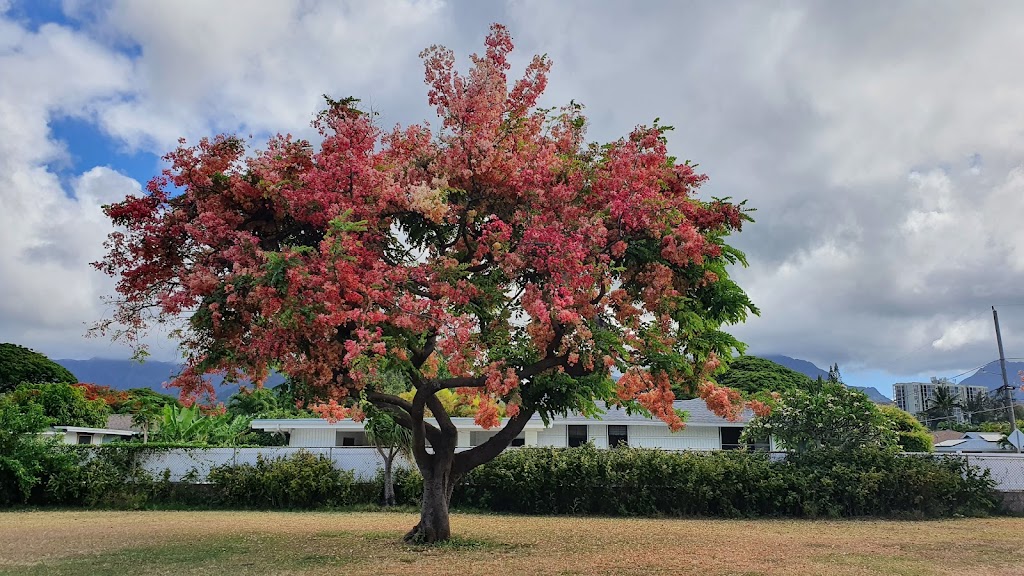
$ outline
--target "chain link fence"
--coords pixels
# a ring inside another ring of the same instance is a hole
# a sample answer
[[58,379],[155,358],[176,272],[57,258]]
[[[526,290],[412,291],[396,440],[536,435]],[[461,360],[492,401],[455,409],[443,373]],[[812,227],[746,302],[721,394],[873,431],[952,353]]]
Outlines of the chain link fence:
[[989,470],[996,483],[995,489],[1002,492],[1015,492],[1024,491],[1024,455],[1018,454],[944,454],[943,457],[963,457],[970,465]]
[[[253,447],[249,448],[187,448],[158,451],[143,456],[140,463],[143,468],[155,475],[162,475],[168,470],[170,481],[205,483],[212,468],[225,465],[255,464],[260,456],[266,459],[287,458],[301,451],[330,459],[338,469],[352,471],[357,481],[372,481],[383,467],[383,459],[373,447]],[[964,458],[970,465],[989,470],[998,490],[1004,492],[1024,491],[1024,455],[1012,454],[929,454],[935,458]],[[399,456],[394,463],[396,467],[413,468],[412,464]],[[769,456],[774,462],[786,459],[786,452],[773,452]]]
[[[330,459],[337,469],[352,471],[356,481],[365,482],[373,480],[383,467],[383,461],[379,453],[371,447],[263,447],[229,448],[185,448],[156,451],[142,456],[139,463],[142,468],[156,476],[162,476],[166,470],[169,474],[169,480],[173,482],[184,482],[205,483],[211,470],[217,466],[231,465],[256,464],[258,458],[271,459],[287,458],[301,451]],[[395,467],[411,467],[411,463],[399,456],[395,461]]]

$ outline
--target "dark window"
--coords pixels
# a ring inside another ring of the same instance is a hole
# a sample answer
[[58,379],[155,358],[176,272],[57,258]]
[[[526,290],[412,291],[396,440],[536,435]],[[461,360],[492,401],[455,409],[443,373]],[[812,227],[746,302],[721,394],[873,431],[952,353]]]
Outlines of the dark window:
[[336,439],[335,446],[344,447],[365,446],[367,444],[364,433],[360,432],[338,431],[336,434]]
[[588,433],[586,425],[568,425],[568,447],[578,447],[584,444],[588,441]]
[[512,440],[510,444],[511,447],[520,447],[525,446],[525,438],[517,437]]
[[720,427],[722,450],[733,450],[741,448],[740,440],[740,436],[742,432],[742,428],[738,427]]
[[608,425],[608,444],[611,449],[619,446],[629,446],[628,437],[628,427],[625,425]]
[[92,444],[93,435],[89,434],[79,434],[78,436],[77,443],[81,445]]

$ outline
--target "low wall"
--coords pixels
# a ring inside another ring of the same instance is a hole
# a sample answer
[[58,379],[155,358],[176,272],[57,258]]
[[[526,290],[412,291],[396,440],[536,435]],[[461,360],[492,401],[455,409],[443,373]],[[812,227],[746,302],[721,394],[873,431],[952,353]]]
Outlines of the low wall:
[[[379,453],[373,447],[329,447],[319,448],[273,447],[255,447],[253,448],[186,448],[161,451],[146,455],[141,462],[142,467],[154,475],[162,475],[166,469],[170,474],[169,481],[206,483],[210,470],[215,467],[225,465],[255,464],[259,456],[270,459],[285,458],[301,451],[326,457],[334,462],[335,468],[352,471],[357,481],[371,481],[383,467],[383,461]],[[411,467],[410,463],[398,456],[394,465],[401,467]]]
[[1013,491],[1009,492],[1000,492],[1001,500],[1000,509],[1003,513],[1016,516],[1024,516],[1024,491]]

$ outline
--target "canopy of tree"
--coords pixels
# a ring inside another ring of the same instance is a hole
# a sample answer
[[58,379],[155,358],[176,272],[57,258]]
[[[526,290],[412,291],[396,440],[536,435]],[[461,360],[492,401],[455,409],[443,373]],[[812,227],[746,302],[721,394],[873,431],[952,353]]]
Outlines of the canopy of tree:
[[85,383],[79,383],[74,385],[82,390],[87,400],[102,400],[114,414],[133,414],[141,409],[143,405],[153,404],[161,407],[166,404],[178,404],[178,398],[158,393],[148,388],[134,388],[126,390],[114,390],[110,386]]
[[882,447],[894,447],[897,442],[897,434],[890,426],[889,421],[879,408],[862,393],[835,382],[818,380],[813,382],[809,389],[791,390],[783,393],[770,413],[756,416],[744,431],[745,437],[751,441],[773,438],[780,447],[802,452],[821,448],[840,449],[854,449],[867,446]]
[[769,360],[753,356],[744,355],[732,360],[725,372],[715,378],[719,384],[750,394],[765,392],[776,392],[780,393],[809,388],[812,383],[812,379],[805,375]]
[[[725,240],[750,219],[742,203],[696,196],[706,177],[667,153],[667,125],[642,126],[605,145],[585,141],[586,119],[578,103],[551,109],[538,108],[551,64],[545,56],[533,57],[520,80],[508,81],[512,36],[496,24],[467,74],[457,71],[453,52],[437,45],[423,51],[429,102],[441,119],[438,126],[416,125],[385,130],[351,98],[332,100],[314,122],[323,139],[316,144],[288,136],[272,137],[264,151],[249,152],[242,138],[222,135],[168,153],[169,169],[149,183],[145,193],[105,207],[118,231],[109,237],[109,254],[96,267],[118,278],[119,306],[113,318],[97,327],[136,344],[152,317],[189,318],[180,341],[188,364],[176,382],[186,394],[209,391],[201,375],[219,370],[229,381],[247,376],[260,381],[275,369],[302,387],[301,397],[316,399],[318,413],[333,419],[361,413],[364,402],[386,411],[412,434],[412,452],[424,480],[423,511],[409,538],[420,542],[449,538],[448,503],[454,486],[468,471],[498,455],[537,413],[544,418],[574,410],[593,414],[602,400],[649,412],[676,430],[685,425],[673,406],[673,382],[701,396],[716,413],[736,419],[745,407],[740,393],[716,385],[709,377],[744,345],[721,329],[757,311],[727,269],[746,259]],[[456,454],[457,431],[437,393],[447,389],[476,403],[475,420],[486,428],[505,425],[483,444]],[[382,387],[376,377],[397,372],[414,392],[411,401]],[[616,382],[609,376],[612,367],[624,375]],[[438,425],[423,422],[428,409]]]
[[0,343],[0,393],[12,390],[20,384],[25,383],[50,383],[54,382],[77,383],[77,379],[71,372],[39,353],[18,345],[9,343]]
[[23,384],[4,396],[4,400],[23,407],[34,405],[39,406],[47,420],[47,424],[53,426],[72,426],[105,428],[110,409],[103,400],[87,400],[84,391],[79,387],[62,382],[46,384]]
[[902,450],[908,452],[931,452],[933,448],[933,439],[927,429],[917,418],[893,405],[879,406],[879,410],[886,419],[888,427],[897,433],[897,443]]

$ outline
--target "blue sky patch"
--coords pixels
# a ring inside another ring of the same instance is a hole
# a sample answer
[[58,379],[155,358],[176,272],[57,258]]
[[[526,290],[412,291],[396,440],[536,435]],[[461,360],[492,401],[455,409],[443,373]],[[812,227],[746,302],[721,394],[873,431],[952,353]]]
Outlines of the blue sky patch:
[[71,22],[63,12],[61,0],[31,0],[31,1],[13,2],[7,13],[9,17],[21,23],[34,32],[38,31],[44,24],[53,23],[70,26]]
[[92,122],[78,117],[63,116],[52,118],[49,125],[54,139],[59,140],[64,144],[70,157],[67,162],[53,163],[47,167],[59,176],[65,184],[72,178],[96,166],[106,166],[138,181],[143,186],[163,168],[163,163],[157,155],[142,151],[128,152],[121,142],[104,133]]

